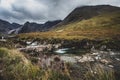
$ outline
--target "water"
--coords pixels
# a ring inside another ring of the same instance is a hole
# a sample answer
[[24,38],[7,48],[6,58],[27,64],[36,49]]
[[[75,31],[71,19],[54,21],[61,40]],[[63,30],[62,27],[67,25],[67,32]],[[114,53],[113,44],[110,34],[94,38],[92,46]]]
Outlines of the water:
[[81,55],[87,53],[89,51],[82,49],[78,49],[66,48],[61,48],[63,49],[58,49],[52,52],[59,54],[70,54]]
[[59,49],[53,52],[60,54],[63,54],[68,53],[66,52],[70,49],[68,48],[62,48],[64,49]]

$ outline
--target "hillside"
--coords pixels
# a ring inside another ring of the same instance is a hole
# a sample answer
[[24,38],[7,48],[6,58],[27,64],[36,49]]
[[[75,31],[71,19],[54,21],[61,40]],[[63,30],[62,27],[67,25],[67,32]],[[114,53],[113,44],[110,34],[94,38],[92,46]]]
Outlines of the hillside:
[[[77,8],[64,19],[61,23],[56,26],[58,27],[56,27],[50,31],[46,32],[34,33],[24,34],[20,34],[19,37],[24,38],[52,38],[69,39],[86,39],[84,38],[93,39],[116,39],[120,40],[120,23],[119,25],[120,21],[120,8],[111,6],[105,6],[101,5],[103,6],[96,6]],[[88,10],[92,10],[90,12],[86,11]],[[82,16],[83,12],[85,16]],[[72,16],[73,18],[71,21]],[[83,11],[82,13],[81,10]],[[87,19],[86,17],[87,14]],[[94,16],[93,14],[94,12]],[[63,24],[64,23],[66,24]]]
[[86,20],[96,16],[104,13],[108,13],[118,11],[120,11],[120,8],[118,7],[107,5],[98,5],[96,6],[87,6],[79,7],[75,9],[63,20],[62,24],[67,24],[78,21]]

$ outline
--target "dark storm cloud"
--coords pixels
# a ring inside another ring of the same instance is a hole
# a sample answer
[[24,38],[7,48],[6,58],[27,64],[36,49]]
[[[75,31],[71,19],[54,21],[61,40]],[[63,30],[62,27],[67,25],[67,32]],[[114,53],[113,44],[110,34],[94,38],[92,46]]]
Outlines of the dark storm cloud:
[[6,20],[10,21],[11,22],[15,22],[24,23],[26,21],[43,22],[47,21],[48,20],[64,19],[72,10],[78,6],[89,5],[106,4],[108,4],[116,6],[120,6],[120,0],[0,0],[0,18]]

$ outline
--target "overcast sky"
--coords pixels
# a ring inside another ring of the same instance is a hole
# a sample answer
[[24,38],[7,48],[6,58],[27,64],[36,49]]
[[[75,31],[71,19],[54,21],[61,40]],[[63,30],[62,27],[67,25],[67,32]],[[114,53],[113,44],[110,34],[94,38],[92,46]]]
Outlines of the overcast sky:
[[108,4],[116,6],[120,6],[120,0],[0,0],[0,19],[6,20],[10,22],[13,22],[22,23],[22,24],[27,21],[33,22],[37,22],[39,23],[44,22],[50,20],[64,19],[70,12],[78,6],[91,5],[95,5]]

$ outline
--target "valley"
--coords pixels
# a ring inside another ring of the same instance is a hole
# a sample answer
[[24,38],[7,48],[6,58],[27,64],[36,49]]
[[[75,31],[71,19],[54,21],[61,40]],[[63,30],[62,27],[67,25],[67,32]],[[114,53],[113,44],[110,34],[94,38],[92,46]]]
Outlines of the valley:
[[[12,29],[2,30],[0,37],[0,79],[3,80],[118,80],[120,77],[120,22],[120,8],[118,7],[107,5],[98,5],[96,6],[87,6],[79,7],[75,9],[63,20],[49,21],[43,24],[33,23],[27,22],[23,25],[18,25],[19,27]],[[11,25],[10,22],[9,25]]]

